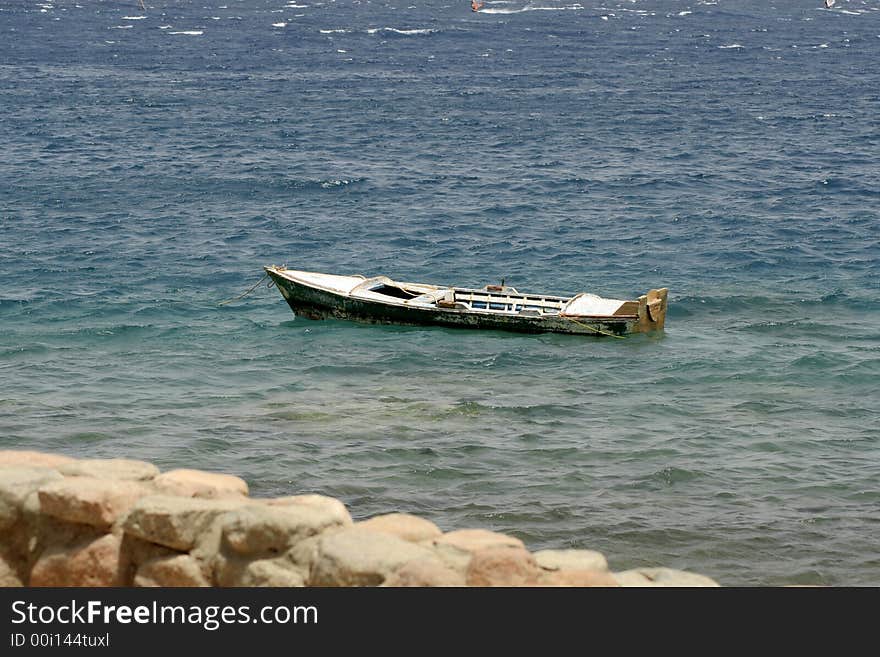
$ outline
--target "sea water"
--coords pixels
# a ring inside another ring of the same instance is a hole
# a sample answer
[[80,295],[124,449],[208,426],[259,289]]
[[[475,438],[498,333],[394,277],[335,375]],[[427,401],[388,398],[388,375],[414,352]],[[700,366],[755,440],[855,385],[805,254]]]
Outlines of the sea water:
[[[880,585],[880,262],[880,2],[853,0],[826,11],[821,0],[488,1],[481,13],[458,1],[162,0],[128,1],[8,0],[0,12],[0,449],[37,449],[84,457],[124,457],[241,475],[257,497],[316,492],[343,499],[356,519],[393,511],[416,513],[448,530],[475,526],[518,535],[531,548],[588,548],[605,552],[613,569],[664,566],[700,572],[725,585]],[[293,316],[278,291],[257,284],[269,263],[326,273],[384,275],[406,281],[475,286],[505,282],[521,291],[633,298],[654,287],[670,288],[666,332],[618,339],[316,322]]]

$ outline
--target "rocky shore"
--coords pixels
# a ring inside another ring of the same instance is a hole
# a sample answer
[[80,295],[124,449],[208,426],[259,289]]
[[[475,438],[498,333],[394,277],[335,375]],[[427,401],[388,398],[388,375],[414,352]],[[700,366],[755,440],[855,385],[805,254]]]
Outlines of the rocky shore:
[[532,552],[515,537],[475,527],[443,531],[430,521],[407,513],[392,513],[354,522],[345,505],[335,498],[312,494],[266,499],[249,497],[248,483],[236,476],[184,469],[162,472],[152,463],[125,459],[76,459],[61,455],[29,451],[0,451],[0,586],[137,586],[184,587],[421,586],[600,586],[719,586],[715,581],[703,575],[665,568],[644,568],[613,572],[603,554],[589,550],[543,550]]

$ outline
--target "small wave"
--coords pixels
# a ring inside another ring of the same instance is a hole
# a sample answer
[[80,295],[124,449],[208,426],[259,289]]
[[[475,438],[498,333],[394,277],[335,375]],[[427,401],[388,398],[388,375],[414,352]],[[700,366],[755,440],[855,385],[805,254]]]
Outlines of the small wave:
[[113,26],[109,29],[130,29],[134,26],[130,25],[123,25],[119,26]]
[[284,22],[279,22],[277,23],[273,23],[272,26],[275,27],[286,27],[288,23]]
[[743,45],[736,43],[728,45],[718,46],[719,49],[743,49],[744,47]]
[[339,187],[343,187],[360,181],[360,179],[336,179],[332,180],[328,180],[320,182],[320,186],[325,189],[327,189]]
[[662,469],[642,479],[642,483],[647,485],[660,484],[664,486],[674,486],[677,484],[689,482],[695,479],[702,477],[703,472],[670,466]]
[[483,8],[480,13],[489,14],[513,14],[534,11],[555,11],[578,10],[584,10],[583,6],[579,4],[559,7],[540,7],[528,6],[520,8]]
[[146,18],[146,16],[142,15],[138,16],[123,16],[122,19],[125,20],[142,20]]
[[384,28],[373,28],[366,30],[370,34],[374,34],[380,31],[390,32],[408,36],[411,35],[426,35],[439,31],[435,29],[415,29],[403,30],[395,28],[386,27]]
[[189,31],[176,31],[170,32],[167,34],[178,35],[203,35],[203,31],[199,30],[193,30]]
[[321,29],[320,28],[319,33],[323,34],[344,33],[348,33],[348,30],[344,29]]

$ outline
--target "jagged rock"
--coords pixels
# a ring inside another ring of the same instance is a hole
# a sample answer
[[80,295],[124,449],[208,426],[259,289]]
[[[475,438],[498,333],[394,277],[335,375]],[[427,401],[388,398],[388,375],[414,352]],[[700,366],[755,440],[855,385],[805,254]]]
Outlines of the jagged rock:
[[625,571],[614,573],[615,578],[622,587],[649,587],[654,586],[677,587],[716,587],[720,586],[717,582],[703,575],[667,568],[638,568]]
[[15,525],[22,520],[24,502],[28,495],[48,482],[60,480],[64,477],[55,470],[43,467],[23,466],[0,466],[0,533],[0,541],[6,542]]
[[270,506],[304,506],[317,509],[332,514],[337,521],[342,526],[351,526],[353,523],[349,512],[342,502],[334,498],[326,496],[314,494],[305,494],[265,500],[265,503]]
[[368,530],[394,535],[401,539],[416,543],[424,541],[429,541],[442,535],[442,531],[431,521],[406,513],[391,513],[373,517],[357,523],[356,526]]
[[463,573],[448,566],[438,559],[423,559],[425,560],[412,561],[404,564],[395,570],[385,581],[381,586],[385,587],[461,587],[467,584]]
[[405,541],[397,537],[354,527],[323,536],[318,544],[318,553],[311,571],[308,584],[312,586],[379,586],[399,567],[410,561],[428,559],[434,556],[431,549]]
[[147,541],[182,551],[190,550],[220,515],[240,508],[249,501],[245,498],[208,500],[204,499],[156,495],[140,498],[121,523],[125,532]]
[[89,541],[69,547],[51,547],[42,554],[31,571],[29,585],[35,587],[111,587],[120,585],[118,574],[119,568],[119,559],[120,537],[113,534],[106,534],[95,540]]
[[620,586],[616,578],[608,571],[586,570],[578,570],[559,570],[543,574],[539,581],[539,586],[580,587],[616,587]]
[[450,545],[470,553],[474,553],[480,550],[496,547],[513,547],[525,549],[523,542],[519,539],[508,535],[482,529],[463,529],[448,532],[433,540],[433,545]]
[[0,466],[32,466],[54,468],[63,464],[73,462],[73,458],[61,455],[34,451],[16,450],[0,450]]
[[54,481],[40,487],[38,494],[42,513],[67,522],[87,524],[107,529],[131,508],[138,499],[148,494],[149,490],[142,484],[136,481],[101,479],[83,476],[66,478],[60,481]]
[[232,512],[223,518],[221,532],[224,546],[241,555],[270,554],[280,554],[301,540],[317,534],[329,528],[340,526],[338,516],[335,512],[305,505],[265,506],[249,506]]
[[553,571],[564,570],[574,570],[608,572],[608,565],[605,556],[599,552],[590,550],[541,550],[533,553],[538,565],[547,570]]
[[205,576],[198,562],[188,554],[177,554],[177,555],[157,557],[147,561],[138,568],[134,577],[134,585],[138,587],[208,587],[212,585]]
[[143,461],[127,459],[84,459],[62,464],[57,467],[58,471],[65,476],[86,476],[101,479],[114,479],[144,481],[150,480],[159,474],[159,470],[155,465]]
[[468,566],[466,576],[466,582],[468,586],[490,587],[505,586],[509,587],[518,586],[532,586],[536,585],[543,573],[532,555],[522,547],[496,546],[475,551]]
[[205,498],[217,498],[227,496],[247,496],[249,492],[247,483],[239,477],[227,474],[213,473],[189,469],[176,469],[158,475],[151,481],[156,489],[163,494]]

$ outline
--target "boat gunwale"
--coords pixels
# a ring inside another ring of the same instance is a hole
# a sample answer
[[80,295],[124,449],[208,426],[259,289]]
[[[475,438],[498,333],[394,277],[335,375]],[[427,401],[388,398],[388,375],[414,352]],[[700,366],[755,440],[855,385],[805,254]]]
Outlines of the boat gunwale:
[[[292,283],[323,292],[341,298],[411,310],[415,310],[433,314],[459,314],[492,317],[504,317],[548,321],[557,318],[573,321],[612,322],[631,322],[640,318],[637,314],[602,315],[581,315],[558,313],[542,313],[525,315],[520,311],[497,310],[474,308],[470,306],[460,307],[444,307],[437,305],[421,305],[408,303],[409,299],[399,299],[391,296],[381,299],[377,299],[364,296],[357,296],[301,279],[289,274],[290,270],[274,266],[263,266],[267,273],[271,272]],[[518,292],[510,293],[483,289],[408,283],[396,281],[384,275],[369,277],[358,274],[348,277],[363,279],[352,291],[359,288],[365,283],[371,281],[384,284],[390,283],[405,290],[407,285],[413,285],[485,295],[488,299],[547,300],[558,301],[562,305],[576,296],[566,297],[555,295],[543,295]]]

